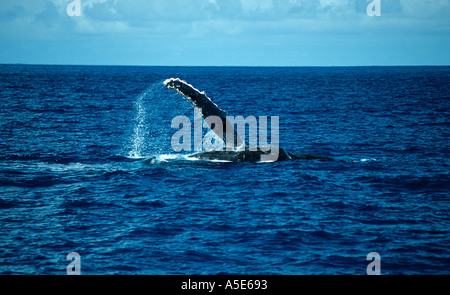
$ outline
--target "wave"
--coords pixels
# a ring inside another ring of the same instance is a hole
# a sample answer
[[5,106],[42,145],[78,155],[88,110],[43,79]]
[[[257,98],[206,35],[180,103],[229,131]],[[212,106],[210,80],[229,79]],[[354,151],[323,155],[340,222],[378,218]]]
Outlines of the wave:
[[232,163],[232,161],[213,159],[206,159],[195,156],[199,153],[193,153],[191,154],[163,154],[151,156],[152,157],[134,158],[130,157],[130,159],[140,160],[143,164],[148,165],[155,165],[165,163],[187,163],[198,162],[209,163]]

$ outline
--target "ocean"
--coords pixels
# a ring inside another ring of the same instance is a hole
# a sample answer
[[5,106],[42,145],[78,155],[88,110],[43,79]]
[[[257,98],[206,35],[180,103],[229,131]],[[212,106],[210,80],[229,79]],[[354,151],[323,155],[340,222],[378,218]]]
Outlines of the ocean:
[[[159,67],[0,65],[0,274],[65,275],[71,262],[66,255],[77,252],[80,274],[157,275],[205,275],[228,274],[269,275],[340,274],[367,275],[370,262],[368,253],[379,253],[379,273],[417,275],[450,274],[450,139],[450,67]],[[170,141],[177,130],[170,125],[175,116],[194,117],[194,109],[188,101],[163,85],[164,80],[171,77],[183,79],[208,95],[218,106],[234,116],[279,116],[280,147],[289,152],[314,154],[332,157],[334,161],[296,160],[267,163],[239,163],[193,160],[185,156],[190,152],[174,152]]]

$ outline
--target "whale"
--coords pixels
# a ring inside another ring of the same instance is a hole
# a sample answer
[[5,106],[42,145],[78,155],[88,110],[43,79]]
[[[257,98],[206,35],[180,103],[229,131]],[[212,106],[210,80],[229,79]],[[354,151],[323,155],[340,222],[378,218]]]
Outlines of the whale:
[[[226,111],[219,108],[204,92],[197,89],[185,81],[178,78],[169,78],[163,82],[164,86],[175,91],[189,101],[194,107],[201,110],[201,114],[206,123],[206,118],[213,116],[218,117],[222,122],[224,132],[218,132],[210,125],[211,129],[228,145],[227,136],[234,136],[230,142],[233,142],[232,150],[207,151],[197,152],[188,156],[200,160],[255,163],[260,162],[272,162],[292,160],[310,160],[333,161],[333,158],[325,156],[310,154],[300,154],[288,152],[281,148],[277,147],[274,158],[274,147],[270,148],[265,147],[256,147],[251,148],[245,145],[245,141],[241,139],[233,124],[228,120]],[[262,161],[264,158],[270,160]],[[231,130],[234,132],[229,132]]]

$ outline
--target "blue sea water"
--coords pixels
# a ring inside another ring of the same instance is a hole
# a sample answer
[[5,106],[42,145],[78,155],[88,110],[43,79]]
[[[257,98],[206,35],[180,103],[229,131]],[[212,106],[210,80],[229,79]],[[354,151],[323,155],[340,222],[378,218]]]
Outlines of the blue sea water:
[[[450,161],[450,67],[346,67],[296,68],[224,67],[152,67],[0,65],[0,274],[66,274],[68,252],[81,254],[81,274],[366,274],[368,252],[380,253],[382,274],[450,274]],[[280,116],[280,146],[289,152],[318,154],[333,157],[336,161],[301,160],[269,163],[226,163],[188,160],[171,149],[171,138],[177,130],[170,127],[172,119],[180,114],[193,118],[193,108],[185,99],[163,86],[163,80],[177,76],[203,91],[231,116]]]

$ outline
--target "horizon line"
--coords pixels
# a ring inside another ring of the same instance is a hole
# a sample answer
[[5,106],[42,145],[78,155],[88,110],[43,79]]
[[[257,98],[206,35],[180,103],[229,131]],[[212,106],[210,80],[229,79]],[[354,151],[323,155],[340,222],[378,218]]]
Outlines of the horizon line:
[[144,65],[122,64],[80,64],[48,63],[50,64],[42,63],[4,63],[0,62],[0,65],[13,65],[36,66],[85,66],[102,67],[100,66],[109,67],[107,66],[116,67],[229,67],[268,68],[298,68],[302,67],[306,68],[323,67],[323,68],[328,67],[449,67],[450,64],[435,64],[399,65],[334,65]]

